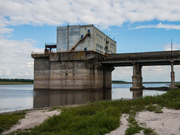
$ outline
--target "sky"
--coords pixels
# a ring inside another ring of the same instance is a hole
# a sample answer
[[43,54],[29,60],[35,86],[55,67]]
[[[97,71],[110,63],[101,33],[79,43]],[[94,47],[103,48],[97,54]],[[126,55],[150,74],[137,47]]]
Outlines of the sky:
[[[0,0],[0,78],[20,78],[33,79],[33,69],[34,63],[31,57],[31,52],[43,52],[45,43],[56,43],[56,30],[57,26],[78,25],[92,24],[117,42],[117,53],[147,52],[156,51],[165,51],[170,50],[171,38],[173,45],[173,50],[180,49],[180,0],[89,0],[14,0]],[[150,66],[142,68],[143,81],[170,81],[170,66]],[[117,80],[132,81],[132,67],[116,67],[112,74],[112,80]],[[180,66],[175,66],[176,81],[180,81]]]

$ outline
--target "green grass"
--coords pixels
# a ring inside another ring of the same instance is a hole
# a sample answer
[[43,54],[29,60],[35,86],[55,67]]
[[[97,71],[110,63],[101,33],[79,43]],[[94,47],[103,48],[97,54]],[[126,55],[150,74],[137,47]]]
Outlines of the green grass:
[[137,113],[133,111],[129,113],[129,116],[127,120],[129,122],[129,126],[125,132],[125,135],[132,135],[136,133],[139,133],[143,128],[139,125],[135,119],[136,114]]
[[[147,96],[143,98],[137,98],[139,99],[124,101],[126,100],[106,101],[101,101],[93,103],[88,103],[85,105],[79,106],[77,107],[61,108],[62,114],[54,116],[48,119],[40,125],[28,130],[14,132],[11,134],[27,135],[25,134],[34,135],[40,135],[38,134],[46,135],[50,134],[71,135],[102,135],[116,129],[120,126],[120,118],[121,114],[125,113],[129,115],[128,119],[129,123],[129,127],[126,131],[126,135],[133,134],[137,133],[143,130],[144,134],[157,134],[153,130],[140,124],[136,122],[135,117],[137,113],[143,110],[154,111],[152,112],[160,113],[163,106],[164,107],[176,109],[180,109],[180,90],[174,91],[172,90],[162,95],[154,96],[156,97]],[[58,109],[60,107],[56,107],[51,110]]]
[[174,84],[178,87],[179,90],[180,88],[180,83],[179,83]]
[[9,114],[0,114],[0,133],[1,133],[5,130],[9,129],[10,127],[18,122],[18,120],[25,117],[25,112],[23,111],[24,112],[20,112]]
[[14,85],[27,84],[34,84],[31,82],[0,82],[0,85]]

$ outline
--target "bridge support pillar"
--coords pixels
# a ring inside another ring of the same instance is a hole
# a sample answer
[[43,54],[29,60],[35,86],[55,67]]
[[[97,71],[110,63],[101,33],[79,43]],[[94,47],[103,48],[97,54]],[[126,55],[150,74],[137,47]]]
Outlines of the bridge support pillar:
[[174,65],[172,60],[171,62],[171,85],[168,87],[171,89],[177,89],[177,87],[175,85],[175,78]]
[[142,66],[138,63],[133,63],[133,69],[132,84],[132,88],[131,86],[130,90],[136,90],[144,88],[142,81]]

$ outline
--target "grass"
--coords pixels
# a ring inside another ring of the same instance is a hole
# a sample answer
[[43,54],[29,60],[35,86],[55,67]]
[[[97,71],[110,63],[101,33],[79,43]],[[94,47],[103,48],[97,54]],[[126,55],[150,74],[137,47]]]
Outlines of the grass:
[[[136,114],[141,111],[144,110],[152,111],[158,113],[162,113],[162,107],[164,107],[176,109],[180,109],[180,90],[175,91],[171,90],[164,94],[152,97],[151,96],[147,96],[143,98],[139,98],[134,100],[127,100],[105,101],[101,101],[93,103],[88,103],[85,105],[74,107],[65,108],[61,108],[61,115],[56,115],[48,119],[40,125],[28,130],[20,131],[13,132],[12,134],[26,135],[27,134],[32,135],[36,135],[40,134],[45,135],[51,134],[70,135],[102,135],[116,129],[120,126],[120,120],[121,114],[125,113],[129,115],[127,119],[129,123],[129,127],[126,131],[126,135],[134,134],[139,132],[143,129],[144,134],[151,134],[156,135],[153,129],[151,129],[142,124],[139,124],[135,119]],[[56,107],[51,110],[58,109],[60,108]]]
[[154,105],[151,104],[149,105],[148,106],[146,109],[146,110],[157,113],[163,113],[162,108],[160,105]]
[[175,85],[180,89],[180,83],[176,83]]
[[31,82],[0,82],[0,85],[14,85],[27,84],[34,84]]
[[132,135],[136,133],[139,133],[143,128],[139,125],[135,119],[136,112],[132,111],[134,112],[130,112],[129,114],[129,118],[126,120],[129,122],[129,126],[125,132],[125,135]]
[[25,112],[23,111],[24,112],[20,112],[9,114],[2,114],[4,115],[0,114],[0,133],[1,133],[5,130],[9,129],[10,127],[18,122],[18,120],[25,117]]

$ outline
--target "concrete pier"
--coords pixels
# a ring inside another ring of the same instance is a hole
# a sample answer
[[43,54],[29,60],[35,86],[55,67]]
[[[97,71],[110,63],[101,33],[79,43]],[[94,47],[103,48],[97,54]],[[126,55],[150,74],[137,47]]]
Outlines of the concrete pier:
[[130,90],[136,90],[144,88],[142,82],[142,66],[138,63],[133,63],[133,69],[132,84],[132,88],[131,86]]
[[103,56],[99,54],[94,52],[65,52],[64,53],[60,53],[38,54],[31,54],[34,59],[34,90],[46,90],[44,89],[53,90],[92,90],[107,89],[111,89],[111,73],[115,67],[111,66],[105,66],[101,65],[98,61],[99,57]]
[[179,88],[175,86],[175,76],[174,67],[173,60],[171,60],[171,77],[170,75],[171,79],[171,86],[170,84],[169,88],[175,90],[173,89],[177,89]]

